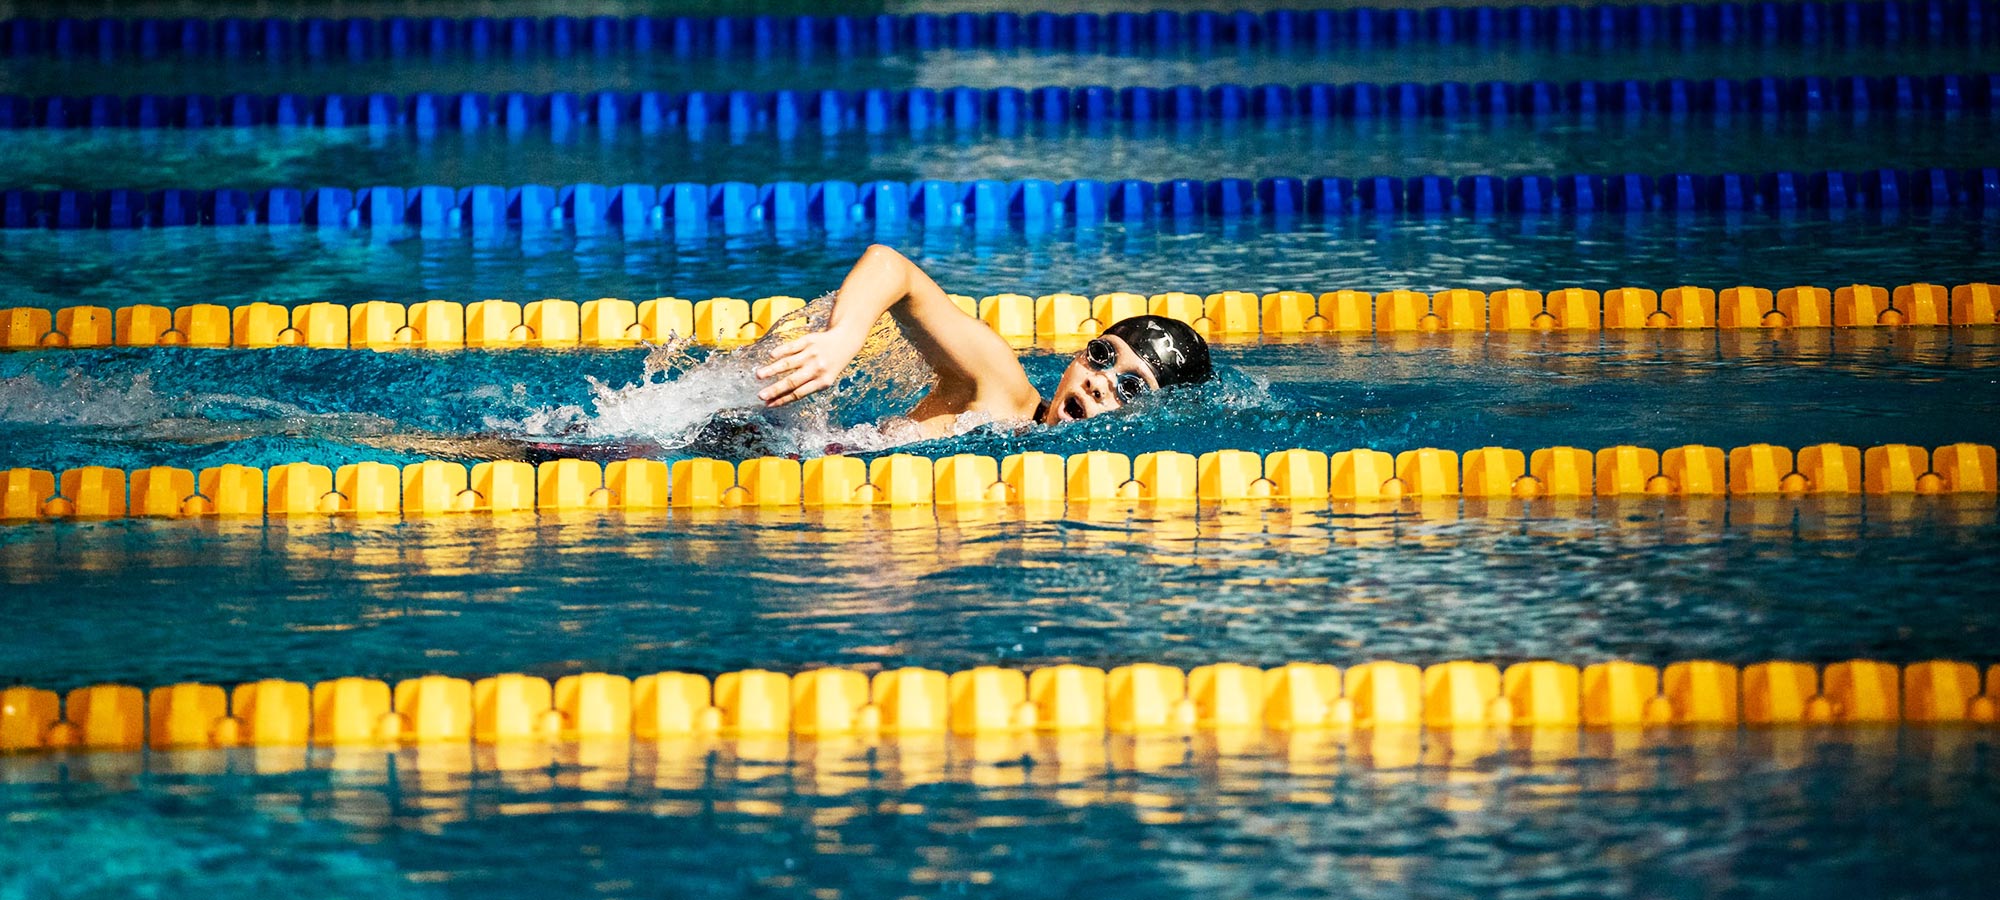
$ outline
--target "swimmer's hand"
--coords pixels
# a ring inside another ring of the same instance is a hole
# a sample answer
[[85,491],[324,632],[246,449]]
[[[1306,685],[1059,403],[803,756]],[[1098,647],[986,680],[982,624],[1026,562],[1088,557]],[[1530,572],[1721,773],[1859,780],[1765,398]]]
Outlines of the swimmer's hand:
[[775,382],[759,392],[758,397],[770,408],[782,407],[833,385],[858,352],[866,338],[866,332],[842,327],[807,334],[779,346],[771,352],[772,362],[753,373],[758,379]]

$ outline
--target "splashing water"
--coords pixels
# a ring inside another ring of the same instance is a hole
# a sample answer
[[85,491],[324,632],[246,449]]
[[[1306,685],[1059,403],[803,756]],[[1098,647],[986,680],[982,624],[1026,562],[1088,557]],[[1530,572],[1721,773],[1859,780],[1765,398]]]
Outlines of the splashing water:
[[187,444],[207,444],[267,435],[308,435],[333,439],[366,437],[393,432],[393,420],[366,413],[315,413],[294,404],[263,397],[234,394],[177,394],[156,389],[152,373],[140,372],[127,379],[70,372],[53,385],[30,373],[0,379],[0,423],[60,429],[134,441],[163,441]]
[[[441,433],[368,412],[314,412],[277,399],[235,394],[162,391],[150,372],[96,377],[72,371],[53,381],[32,372],[0,379],[0,424],[66,431],[70,436],[129,443],[215,444],[272,436],[303,437],[448,458],[504,458],[520,454],[522,440],[542,450],[606,451],[618,456],[689,452],[726,457],[879,450],[923,439],[917,424],[901,415],[934,383],[934,375],[888,316],[876,322],[847,371],[833,387],[779,410],[766,409],[756,395],[765,385],[753,375],[777,345],[826,325],[834,301],[831,292],[776,321],[766,336],[744,347],[722,351],[698,350],[688,336],[672,336],[648,355],[637,382],[616,387],[586,375],[592,396],[588,403],[545,406],[519,419],[485,416],[485,435]],[[957,431],[985,424],[979,417],[966,416]]]
[[[662,451],[694,450],[718,454],[812,455],[835,450],[879,450],[922,439],[917,423],[897,414],[911,407],[936,377],[888,316],[878,319],[842,378],[833,387],[781,409],[767,409],[756,394],[766,385],[753,375],[779,344],[826,326],[835,297],[829,292],[775,322],[767,335],[745,347],[696,355],[691,338],[676,335],[648,355],[638,383],[615,387],[590,377],[592,411],[575,404],[546,407],[518,421],[489,418],[486,424],[495,432],[581,445],[600,444],[641,445]],[[966,430],[987,423],[982,417],[962,416],[956,430]]]
[[88,428],[92,427],[115,428],[147,424],[168,416],[180,403],[155,391],[150,373],[141,373],[125,384],[116,384],[71,371],[53,386],[32,375],[22,375],[0,379],[0,422]]

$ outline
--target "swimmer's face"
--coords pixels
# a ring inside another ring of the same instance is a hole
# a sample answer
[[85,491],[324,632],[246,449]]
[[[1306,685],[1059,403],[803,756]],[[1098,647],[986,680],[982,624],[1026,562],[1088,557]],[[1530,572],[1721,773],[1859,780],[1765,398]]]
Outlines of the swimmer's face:
[[1104,413],[1117,411],[1139,394],[1160,388],[1156,375],[1125,341],[1114,335],[1106,334],[1094,339],[1073,358],[1051,396],[1043,422],[1049,424],[1085,419]]

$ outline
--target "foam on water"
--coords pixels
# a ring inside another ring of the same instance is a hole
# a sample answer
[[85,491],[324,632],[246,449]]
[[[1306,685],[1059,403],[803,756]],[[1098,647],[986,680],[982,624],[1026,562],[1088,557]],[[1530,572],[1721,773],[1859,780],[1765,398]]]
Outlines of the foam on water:
[[32,373],[0,378],[0,422],[73,427],[127,427],[156,421],[171,414],[171,410],[180,404],[154,390],[150,373],[141,373],[128,380],[97,379],[72,369],[53,385]]
[[[835,296],[830,292],[774,323],[768,335],[745,347],[699,354],[688,337],[676,336],[651,351],[637,381],[617,387],[586,375],[591,388],[590,409],[576,403],[547,406],[519,420],[487,418],[493,432],[566,442],[647,445],[668,452],[686,450],[815,455],[833,450],[882,450],[922,439],[917,423],[898,415],[880,416],[881,410],[910,408],[936,378],[889,317],[880,319],[836,386],[781,409],[767,409],[757,395],[767,385],[754,374],[785,341],[825,327]],[[983,416],[963,416],[957,426],[960,432],[989,423]]]
[[53,384],[34,372],[0,378],[0,425],[65,431],[71,436],[139,443],[160,442],[193,445],[220,444],[252,438],[285,435],[352,441],[396,432],[398,425],[393,419],[363,412],[316,413],[295,404],[268,397],[228,393],[177,393],[156,388],[152,372],[95,377],[71,370]]

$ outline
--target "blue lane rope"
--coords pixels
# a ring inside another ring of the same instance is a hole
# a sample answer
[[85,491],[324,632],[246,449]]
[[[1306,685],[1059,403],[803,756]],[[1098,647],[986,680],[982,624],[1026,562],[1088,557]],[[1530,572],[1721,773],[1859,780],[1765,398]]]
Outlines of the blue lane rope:
[[1666,46],[1977,44],[2000,38],[2000,0],[1874,0],[1867,2],[1797,2],[1640,4],[1617,6],[1481,6],[1454,8],[1092,13],[1015,12],[852,16],[737,16],[280,18],[10,19],[0,23],[0,56],[103,60],[178,58],[365,62],[434,55],[478,57],[660,55],[679,57],[882,56],[942,50],[1140,55],[1246,51],[1323,52],[1376,46],[1513,44],[1626,48]]
[[2000,109],[2000,74],[1766,77],[1665,80],[1303,84],[1036,87],[738,91],[620,91],[532,93],[296,94],[25,96],[0,94],[0,129],[212,128],[261,127],[366,128],[428,137],[443,132],[570,133],[587,128],[606,134],[686,132],[691,138],[769,133],[785,139],[799,134],[977,132],[1012,135],[1033,129],[1239,121],[1268,123],[1368,118],[1464,118],[1811,114],[1827,112],[1988,113]]
[[1044,234],[1068,227],[1086,229],[1111,224],[1181,230],[1237,221],[1320,222],[1352,215],[1410,214],[1424,216],[1570,212],[1655,213],[1871,209],[2000,211],[2000,167],[1945,169],[1646,175],[1336,177],[1143,181],[1043,180],[749,182],[546,186],[393,186],[191,190],[0,190],[0,229],[126,229],[215,225],[312,226],[337,229],[415,227],[424,232],[538,229],[695,239],[711,235],[800,234],[817,229],[833,237],[901,232],[909,228],[967,228],[978,234]]

